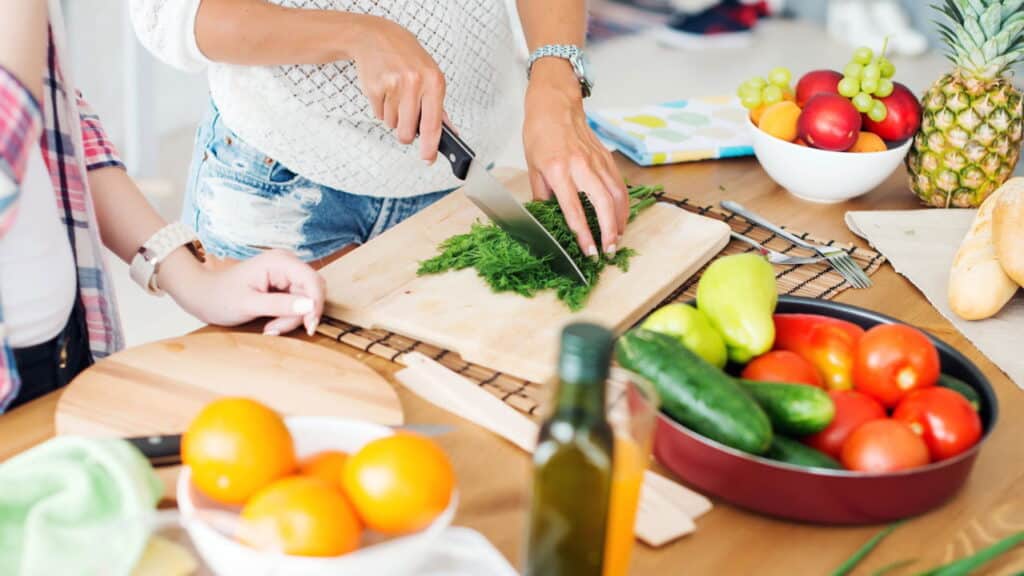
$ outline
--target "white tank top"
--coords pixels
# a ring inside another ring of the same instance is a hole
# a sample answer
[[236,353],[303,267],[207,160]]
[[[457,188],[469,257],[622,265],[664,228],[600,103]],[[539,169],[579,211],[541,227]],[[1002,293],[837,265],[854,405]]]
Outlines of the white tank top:
[[30,153],[14,222],[10,229],[0,240],[0,297],[9,344],[15,348],[22,348],[45,342],[57,336],[66,324],[73,307],[77,289],[75,265],[65,226],[61,223],[51,180],[42,158],[40,148],[36,145]]

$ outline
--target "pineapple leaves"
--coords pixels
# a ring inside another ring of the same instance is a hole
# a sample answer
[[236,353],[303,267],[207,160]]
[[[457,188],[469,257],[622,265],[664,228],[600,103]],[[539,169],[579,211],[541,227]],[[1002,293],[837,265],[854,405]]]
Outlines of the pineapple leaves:
[[984,38],[991,39],[999,33],[1002,23],[1002,12],[1001,2],[991,5],[982,15],[978,22]]
[[935,23],[942,38],[949,48],[948,58],[968,75],[983,79],[992,79],[1001,75],[1012,65],[1024,59],[1024,0],[946,0],[932,5],[933,9],[944,14],[949,19]]

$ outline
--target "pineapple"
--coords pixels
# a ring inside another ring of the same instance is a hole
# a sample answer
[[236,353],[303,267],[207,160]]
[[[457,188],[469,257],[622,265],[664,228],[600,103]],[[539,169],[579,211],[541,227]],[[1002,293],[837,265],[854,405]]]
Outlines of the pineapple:
[[977,207],[1012,174],[1020,155],[1022,138],[1022,94],[1011,82],[1009,68],[1024,58],[1024,0],[945,0],[944,4],[934,6],[948,17],[948,21],[939,24],[941,34],[950,50],[949,58],[956,68],[932,85],[922,100],[923,112],[921,129],[916,136],[907,159],[912,190],[926,205],[940,207]]

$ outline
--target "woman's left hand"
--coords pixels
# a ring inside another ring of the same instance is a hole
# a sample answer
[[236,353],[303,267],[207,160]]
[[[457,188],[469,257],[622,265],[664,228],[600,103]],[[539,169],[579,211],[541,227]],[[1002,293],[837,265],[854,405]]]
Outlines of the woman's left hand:
[[263,334],[280,335],[291,331],[302,325],[310,336],[314,333],[323,310],[325,294],[325,280],[312,268],[291,253],[281,250],[270,250],[248,260],[214,270],[205,269],[186,250],[177,250],[162,266],[158,282],[184,309],[201,320],[210,324],[232,326],[246,323],[261,317],[272,318],[264,327]]

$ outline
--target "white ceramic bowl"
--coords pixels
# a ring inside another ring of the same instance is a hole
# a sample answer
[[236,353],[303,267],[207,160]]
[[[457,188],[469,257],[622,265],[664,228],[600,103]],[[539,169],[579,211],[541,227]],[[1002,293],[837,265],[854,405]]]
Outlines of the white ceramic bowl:
[[756,157],[764,169],[775,182],[799,198],[817,203],[836,203],[868,193],[887,179],[903,161],[912,143],[912,139],[884,152],[863,153],[834,152],[797,145],[772,136],[756,127],[748,118],[748,124],[753,136],[753,146]]
[[[327,558],[302,557],[257,551],[241,544],[214,528],[207,520],[212,517],[231,518],[224,514],[237,514],[237,510],[214,503],[195,490],[188,467],[183,467],[177,486],[177,500],[183,523],[197,550],[212,570],[220,576],[291,576],[363,576],[376,575],[401,576],[413,574],[424,561],[452,521],[458,501],[458,493],[454,494],[448,509],[429,526],[420,532],[370,545],[345,555]],[[338,450],[352,454],[369,441],[394,434],[388,427],[351,420],[317,417],[290,417],[285,420],[294,440],[297,456],[301,458],[325,450]]]

